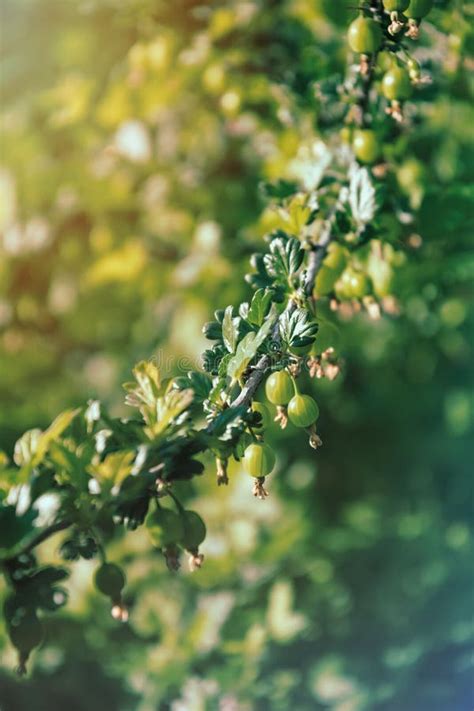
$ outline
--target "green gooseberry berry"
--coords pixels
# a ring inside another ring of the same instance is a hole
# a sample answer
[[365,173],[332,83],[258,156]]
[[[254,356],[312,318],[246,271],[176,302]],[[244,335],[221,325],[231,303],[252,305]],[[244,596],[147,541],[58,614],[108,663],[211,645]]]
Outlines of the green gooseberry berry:
[[435,0],[410,0],[409,5],[405,13],[407,17],[412,18],[418,20],[424,17],[429,13],[433,6]]
[[172,544],[180,542],[184,533],[184,529],[182,519],[175,511],[162,507],[157,508],[146,517],[145,523],[150,539],[155,547],[162,548]]
[[294,393],[294,384],[293,380],[286,370],[273,372],[267,379],[265,389],[267,399],[274,405],[284,406],[289,402]]
[[372,19],[365,17],[361,14],[350,24],[347,37],[350,48],[355,52],[366,54],[373,54],[380,48],[382,41],[382,32],[380,26]]
[[106,595],[112,598],[119,597],[121,592],[125,585],[126,580],[124,573],[120,567],[113,563],[103,563],[96,571],[94,577],[94,583],[97,590]]
[[403,67],[394,65],[384,76],[382,82],[382,91],[385,97],[390,101],[402,101],[407,99],[411,96],[413,89],[408,71]]
[[335,287],[336,293],[337,296],[342,299],[360,299],[368,293],[369,289],[369,285],[367,277],[364,273],[352,267],[347,267],[342,274]]
[[29,611],[26,615],[21,618],[17,624],[12,624],[8,626],[8,631],[11,642],[19,651],[27,655],[36,647],[42,643],[44,636],[44,630],[42,622],[40,621],[35,612]]
[[387,12],[404,12],[408,8],[410,0],[383,0],[383,4],[384,8]]
[[291,423],[298,427],[304,428],[309,427],[315,423],[319,416],[319,409],[315,400],[310,395],[304,395],[298,394],[293,397],[288,405],[288,416]]
[[353,144],[352,145],[356,158],[363,163],[373,163],[380,157],[381,151],[381,145],[378,137],[375,131],[370,129],[360,129],[354,132]]
[[265,477],[271,473],[275,465],[276,458],[274,453],[269,445],[262,443],[252,443],[245,450],[242,462],[245,471],[253,477],[258,478]]
[[181,543],[186,550],[196,550],[206,537],[206,527],[202,518],[195,511],[187,510],[181,513],[184,533],[182,538]]

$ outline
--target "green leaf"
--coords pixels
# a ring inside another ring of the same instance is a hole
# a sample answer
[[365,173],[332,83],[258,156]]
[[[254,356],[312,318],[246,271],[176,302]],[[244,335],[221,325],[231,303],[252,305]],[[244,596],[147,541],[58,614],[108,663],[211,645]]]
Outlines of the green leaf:
[[273,305],[270,313],[266,321],[256,334],[253,332],[246,335],[238,345],[235,356],[228,362],[227,372],[228,376],[234,381],[239,380],[251,361],[255,356],[260,347],[268,337],[274,325],[276,318],[276,310]]
[[6,506],[0,505],[0,551],[5,551],[12,550],[23,541],[26,537],[31,535],[36,530],[33,524],[38,514],[37,511],[31,509],[22,515],[17,515],[15,506]]
[[133,370],[133,374],[137,383],[127,383],[123,386],[127,392],[126,400],[126,404],[130,406],[140,408],[144,405],[150,408],[154,408],[156,400],[159,397],[162,387],[159,371],[156,365],[152,360],[139,362]]
[[51,444],[60,438],[63,433],[70,425],[81,409],[77,409],[65,411],[59,415],[47,429],[43,432],[37,429],[29,430],[16,442],[14,452],[14,460],[17,465],[23,468],[22,477],[27,476],[29,472],[43,460]]
[[171,390],[162,397],[158,398],[156,405],[156,414],[153,422],[148,423],[149,426],[145,429],[146,433],[152,440],[160,435],[178,419],[188,408],[192,402],[194,397],[193,389],[189,388],[185,390]]
[[272,291],[267,289],[258,289],[254,295],[247,315],[247,319],[250,323],[260,327],[263,323],[268,312],[272,301]]
[[262,182],[259,187],[262,194],[266,199],[273,199],[277,201],[282,201],[297,192],[298,188],[297,183],[281,179],[274,182]]
[[71,449],[62,442],[55,442],[51,444],[48,460],[54,467],[56,481],[62,484],[73,481],[75,487],[83,490],[87,490],[89,478],[86,469],[94,453],[93,449],[90,453],[86,448],[81,448],[80,455],[76,449]]
[[27,431],[19,438],[15,444],[14,453],[14,462],[21,467],[29,465],[38,448],[39,441],[42,433],[41,429],[32,429]]
[[134,451],[123,451],[108,454],[103,461],[89,467],[89,471],[99,483],[106,484],[112,486],[120,483],[132,472],[133,464],[136,454]]
[[222,359],[219,364],[217,371],[217,375],[221,378],[225,378],[227,375],[228,365],[231,360],[232,360],[233,356],[233,355],[229,353],[225,355],[224,355]]
[[194,401],[200,403],[208,397],[209,390],[212,386],[211,380],[207,374],[194,371],[190,371],[186,376],[180,376],[173,379],[173,387],[178,390],[182,391],[191,387],[194,393]]
[[[187,373],[187,387],[191,387],[194,392],[194,401],[201,402],[208,398],[212,385],[212,381],[206,373],[195,371],[191,371]],[[184,387],[179,389],[185,389]]]
[[372,182],[367,168],[357,166],[352,169],[350,180],[348,200],[352,215],[359,228],[370,222],[374,217],[376,209],[376,192]]
[[291,347],[302,347],[310,345],[314,342],[318,329],[318,324],[310,318],[307,311],[303,309],[297,309],[290,314],[286,311],[281,316],[279,325],[280,333],[283,342]]
[[222,335],[224,344],[230,353],[234,353],[236,348],[238,335],[239,318],[233,318],[233,306],[228,306],[225,310],[225,312],[222,324]]
[[213,421],[212,432],[215,436],[220,437],[224,436],[229,425],[236,421],[241,420],[246,411],[246,406],[241,406],[239,407],[230,407],[218,415]]
[[301,247],[299,240],[293,237],[288,237],[283,231],[278,231],[270,244],[270,253],[264,256],[264,264],[269,275],[273,277],[277,282],[286,287],[290,284],[291,278],[296,275],[302,264],[304,257],[304,251]]

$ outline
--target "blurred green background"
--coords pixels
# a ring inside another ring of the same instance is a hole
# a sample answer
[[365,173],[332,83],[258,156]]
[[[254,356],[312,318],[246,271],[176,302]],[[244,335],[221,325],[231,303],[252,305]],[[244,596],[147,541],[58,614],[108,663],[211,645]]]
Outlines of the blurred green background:
[[[170,574],[139,531],[116,544],[112,554],[128,568],[131,625],[118,628],[91,587],[92,563],[77,563],[69,583],[71,604],[48,622],[47,644],[35,656],[31,678],[19,683],[11,672],[15,659],[0,626],[0,711],[156,711],[287,711],[471,711],[473,706],[474,628],[473,616],[472,359],[472,218],[474,214],[472,116],[472,3],[440,2],[423,29],[419,57],[432,72],[434,84],[423,92],[419,123],[395,149],[394,160],[418,159],[425,169],[404,199],[420,212],[402,230],[422,247],[410,253],[401,293],[402,315],[372,322],[362,315],[342,325],[345,370],[336,382],[312,384],[321,408],[323,447],[316,455],[306,447],[305,436],[275,429],[269,435],[278,454],[278,471],[271,481],[271,496],[264,504],[251,498],[247,479],[236,470],[228,490],[216,489],[212,470],[185,491],[209,524],[202,572]],[[98,396],[117,414],[124,412],[121,387],[135,361],[155,354],[167,375],[196,362],[205,344],[200,328],[215,308],[244,299],[249,292],[243,280],[250,256],[273,221],[259,190],[260,181],[301,175],[310,146],[332,132],[330,110],[318,101],[318,82],[342,73],[347,58],[343,30],[354,13],[345,2],[326,0],[2,0],[0,225],[0,445],[8,451],[25,428],[46,426],[59,410]],[[58,540],[52,540],[44,556],[55,557]]]

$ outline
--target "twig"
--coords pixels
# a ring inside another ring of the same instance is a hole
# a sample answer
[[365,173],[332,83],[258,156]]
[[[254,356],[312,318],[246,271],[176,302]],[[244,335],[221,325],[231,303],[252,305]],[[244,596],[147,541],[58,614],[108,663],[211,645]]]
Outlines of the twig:
[[[304,291],[307,296],[311,296],[313,292],[315,283],[316,277],[321,266],[328,247],[333,237],[333,228],[339,203],[339,199],[331,213],[327,221],[323,232],[319,239],[318,243],[312,246],[308,258],[308,266],[304,286]],[[271,366],[271,356],[264,354],[260,359],[248,379],[241,391],[235,400],[231,403],[230,407],[249,406],[257,390]],[[292,300],[288,304],[287,311],[291,313],[296,307],[296,302]],[[275,328],[278,334],[278,321]],[[273,339],[278,340],[278,335]]]
[[7,565],[20,556],[28,553],[55,534],[68,528],[73,524],[67,520],[63,520],[54,523],[42,529],[22,548],[12,557],[0,561],[0,565]]

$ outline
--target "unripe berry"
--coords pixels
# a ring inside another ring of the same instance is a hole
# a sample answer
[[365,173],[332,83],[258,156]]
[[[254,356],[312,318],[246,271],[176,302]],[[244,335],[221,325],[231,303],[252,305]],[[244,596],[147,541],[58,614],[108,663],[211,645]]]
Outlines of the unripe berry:
[[382,41],[382,33],[379,25],[373,20],[360,15],[350,25],[348,31],[348,42],[351,49],[355,52],[366,54],[373,54],[380,48]]
[[252,476],[258,478],[265,477],[271,473],[275,465],[275,455],[272,449],[267,444],[261,443],[253,443],[246,448],[242,461],[244,469]]
[[411,0],[409,5],[405,13],[409,18],[420,19],[427,15],[433,7],[433,0]]
[[184,528],[182,518],[173,510],[160,507],[155,510],[147,516],[145,523],[150,538],[154,546],[161,548],[180,542],[184,534]]
[[352,267],[348,267],[343,273],[336,284],[336,294],[339,298],[346,299],[360,299],[368,293],[369,289],[369,284],[366,275],[362,272],[357,270]]
[[370,129],[361,129],[354,132],[353,145],[354,153],[357,159],[365,163],[373,163],[380,157],[381,151],[381,146],[376,133]]
[[309,427],[315,423],[319,416],[319,409],[315,400],[310,396],[297,394],[292,399],[288,405],[288,416],[290,420],[295,426],[303,428]]
[[409,58],[407,61],[407,66],[409,75],[412,80],[415,81],[419,80],[421,73],[421,69],[419,64],[414,58]]
[[94,577],[94,583],[96,588],[102,593],[112,598],[120,597],[120,594],[125,585],[125,575],[120,567],[112,563],[103,563],[96,571]]
[[292,377],[284,370],[272,373],[267,379],[265,388],[267,399],[273,404],[282,406],[287,404],[290,400],[294,393],[294,387]]
[[43,640],[44,634],[43,625],[34,612],[29,612],[15,625],[8,626],[9,634],[12,644],[21,652],[28,654],[36,647],[40,645]]
[[206,527],[201,517],[195,511],[185,511],[181,513],[184,532],[181,542],[184,548],[191,551],[196,550],[206,537]]
[[409,0],[383,0],[383,4],[386,11],[391,12],[404,12],[409,5]]
[[408,99],[412,93],[412,86],[409,74],[404,67],[397,66],[393,66],[384,76],[382,83],[382,90],[385,97],[390,101],[402,101]]

